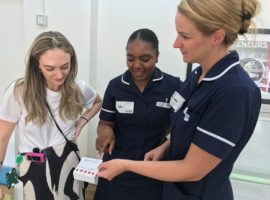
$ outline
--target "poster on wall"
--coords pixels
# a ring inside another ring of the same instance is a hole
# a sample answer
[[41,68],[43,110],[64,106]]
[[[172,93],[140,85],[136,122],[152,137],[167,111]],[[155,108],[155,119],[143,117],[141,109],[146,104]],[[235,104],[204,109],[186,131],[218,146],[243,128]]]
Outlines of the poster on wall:
[[236,49],[239,54],[240,58],[240,62],[242,66],[260,89],[262,97],[262,104],[261,113],[270,113],[270,29],[257,29],[255,34],[250,34],[255,30],[251,30],[249,35],[247,34],[243,37],[239,38],[232,47],[232,49]]

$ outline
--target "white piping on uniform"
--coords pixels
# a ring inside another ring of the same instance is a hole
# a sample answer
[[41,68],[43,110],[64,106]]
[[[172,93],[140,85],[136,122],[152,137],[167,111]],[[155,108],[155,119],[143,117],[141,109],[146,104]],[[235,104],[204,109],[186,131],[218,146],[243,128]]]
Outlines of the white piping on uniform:
[[115,113],[115,111],[108,110],[103,108],[100,109],[102,110],[109,113]]
[[228,140],[222,137],[208,131],[201,128],[197,126],[197,130],[201,131],[201,132],[206,134],[219,140],[223,142],[228,144],[233,147],[235,146],[235,144]]
[[162,76],[159,78],[154,79],[151,81],[155,82],[153,81],[158,81],[163,79],[163,73]]
[[[154,79],[151,81],[155,82],[153,81],[158,81],[163,79],[163,73],[162,76],[159,78]],[[125,81],[124,82],[123,76],[122,74],[121,80],[124,84],[129,85],[131,84],[129,83]]]
[[122,75],[121,80],[124,84],[129,85],[131,84],[129,83],[125,81],[124,82],[123,76],[125,75]]
[[212,81],[217,79],[224,75],[224,74],[232,68],[241,63],[239,62],[241,61],[238,61],[234,63],[225,69],[223,72],[216,76],[211,78],[203,78],[204,81]]

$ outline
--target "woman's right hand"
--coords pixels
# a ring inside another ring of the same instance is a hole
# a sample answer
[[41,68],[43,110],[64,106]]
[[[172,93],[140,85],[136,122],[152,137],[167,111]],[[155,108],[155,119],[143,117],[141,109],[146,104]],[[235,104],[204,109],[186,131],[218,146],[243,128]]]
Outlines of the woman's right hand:
[[104,153],[108,153],[111,155],[115,145],[115,138],[113,130],[113,124],[109,122],[100,121],[98,127],[97,132],[98,130],[98,136],[96,140],[96,148],[98,151],[98,155],[102,155]]

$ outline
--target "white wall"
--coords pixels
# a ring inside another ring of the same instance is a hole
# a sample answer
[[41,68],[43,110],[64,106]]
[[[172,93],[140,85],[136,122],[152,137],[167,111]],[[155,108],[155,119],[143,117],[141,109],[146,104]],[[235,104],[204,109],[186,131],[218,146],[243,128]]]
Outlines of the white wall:
[[259,0],[259,1],[262,6],[261,5],[261,9],[257,17],[256,18],[255,23],[256,21],[256,27],[259,28],[268,28],[269,30],[270,26],[270,19],[269,21],[270,14],[269,12],[270,4],[269,0]]
[[23,75],[24,69],[23,65],[24,55],[22,51],[24,40],[23,27],[23,23],[20,22],[23,17],[22,1],[14,0],[0,0],[0,22],[1,26],[0,39],[1,48],[0,49],[0,94],[2,94],[4,90],[11,81],[18,77]]
[[[23,75],[24,68],[22,63],[23,63],[24,56],[21,50],[23,47],[23,42],[24,40],[22,30],[24,25],[17,19],[22,19],[23,15],[22,10],[22,2],[17,0],[0,0],[0,22],[1,26],[0,39],[0,45],[1,43],[0,52],[0,94],[1,96],[5,89],[11,81]],[[7,155],[3,165],[15,166],[15,140],[14,135],[12,135],[7,152]]]
[[111,1],[105,0],[99,0],[98,38],[97,61],[97,77],[101,77],[97,81],[97,87],[102,93],[105,89],[109,80],[122,73],[127,69],[126,64],[126,53],[125,49],[128,38],[132,32],[140,28],[151,28],[157,35],[160,42],[160,54],[158,67],[167,72],[183,78],[185,77],[186,65],[182,61],[178,50],[173,49],[173,44],[176,34],[174,24],[174,19],[177,5],[180,0],[172,0],[168,1],[160,0],[136,0],[138,1],[118,0]]

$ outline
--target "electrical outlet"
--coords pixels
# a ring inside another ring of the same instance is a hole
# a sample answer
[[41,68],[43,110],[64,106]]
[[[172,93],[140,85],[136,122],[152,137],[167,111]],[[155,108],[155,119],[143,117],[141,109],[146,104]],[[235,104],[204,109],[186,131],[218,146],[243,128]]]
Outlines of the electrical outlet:
[[48,16],[46,15],[36,15],[36,24],[42,26],[47,26],[48,24]]

